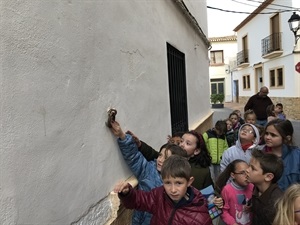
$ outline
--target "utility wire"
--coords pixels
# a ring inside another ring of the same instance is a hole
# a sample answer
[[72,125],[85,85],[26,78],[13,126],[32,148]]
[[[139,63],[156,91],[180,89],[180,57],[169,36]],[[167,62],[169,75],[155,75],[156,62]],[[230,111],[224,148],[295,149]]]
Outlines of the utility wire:
[[277,9],[277,11],[267,12],[262,12],[258,13],[238,11],[228,10],[223,9],[209,6],[206,7],[209,9],[218,10],[220,11],[233,13],[246,14],[271,14],[278,13],[289,12],[293,12],[296,10],[287,10]]
[[[249,6],[257,8],[258,6],[259,5],[255,5],[243,2],[235,0],[232,0],[232,1],[237,3],[240,4]],[[264,9],[273,10],[278,10],[278,8],[273,8],[267,7]],[[290,8],[292,8],[291,6]]]
[[[296,10],[300,11],[299,10],[299,8],[295,8],[290,6],[282,5],[278,4],[270,3],[270,5],[282,7],[291,9]],[[263,1],[251,0],[245,0],[247,1],[259,3],[263,3]]]

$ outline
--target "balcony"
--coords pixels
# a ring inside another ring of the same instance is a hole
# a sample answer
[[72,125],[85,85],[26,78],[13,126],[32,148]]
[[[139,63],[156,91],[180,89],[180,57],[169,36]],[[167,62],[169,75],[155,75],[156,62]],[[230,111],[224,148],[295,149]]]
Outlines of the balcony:
[[237,67],[240,68],[248,67],[249,65],[249,60],[248,49],[244,50],[243,50],[237,53]]
[[269,36],[263,39],[262,39],[261,43],[262,51],[262,57],[265,59],[269,59],[277,57],[283,54],[281,39],[282,33],[274,33]]

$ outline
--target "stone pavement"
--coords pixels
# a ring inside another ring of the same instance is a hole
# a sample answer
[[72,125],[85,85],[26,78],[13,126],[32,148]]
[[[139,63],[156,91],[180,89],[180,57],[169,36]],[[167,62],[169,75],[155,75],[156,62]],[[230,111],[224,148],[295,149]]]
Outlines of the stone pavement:
[[[211,109],[214,111],[213,120],[213,124],[215,124],[217,120],[224,119],[226,119],[232,111],[238,109],[241,111],[243,117],[243,115],[244,109],[243,111],[244,105],[238,103],[232,102],[227,102],[225,103],[224,104],[224,108],[218,109]],[[300,148],[300,120],[291,120],[294,130],[294,134],[293,138],[295,145],[299,146]]]

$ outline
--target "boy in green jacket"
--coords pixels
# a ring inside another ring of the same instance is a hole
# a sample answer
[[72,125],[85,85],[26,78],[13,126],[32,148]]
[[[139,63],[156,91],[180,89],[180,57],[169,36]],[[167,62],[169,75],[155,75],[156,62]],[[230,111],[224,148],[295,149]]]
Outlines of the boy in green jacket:
[[205,142],[205,144],[212,158],[212,164],[210,167],[212,179],[215,181],[217,177],[220,173],[220,163],[223,152],[227,149],[228,149],[228,144],[226,138],[227,125],[225,121],[221,120],[217,121],[214,128],[208,130],[203,134],[203,138]]

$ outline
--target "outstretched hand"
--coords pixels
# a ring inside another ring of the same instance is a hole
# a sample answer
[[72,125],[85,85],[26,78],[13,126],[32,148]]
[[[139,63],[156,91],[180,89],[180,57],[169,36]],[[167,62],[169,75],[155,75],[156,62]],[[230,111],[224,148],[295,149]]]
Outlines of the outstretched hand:
[[128,194],[128,193],[130,190],[131,185],[129,183],[123,182],[121,182],[117,184],[114,188],[114,192],[117,193],[121,193],[125,195]]
[[129,130],[125,132],[127,133],[125,134],[130,134],[133,138],[138,148],[140,147],[142,143],[141,142],[139,138],[133,133]]
[[124,138],[125,140],[125,134],[121,128],[120,124],[116,121],[111,121],[111,125],[112,127],[110,129],[115,136],[118,137],[123,140]]

